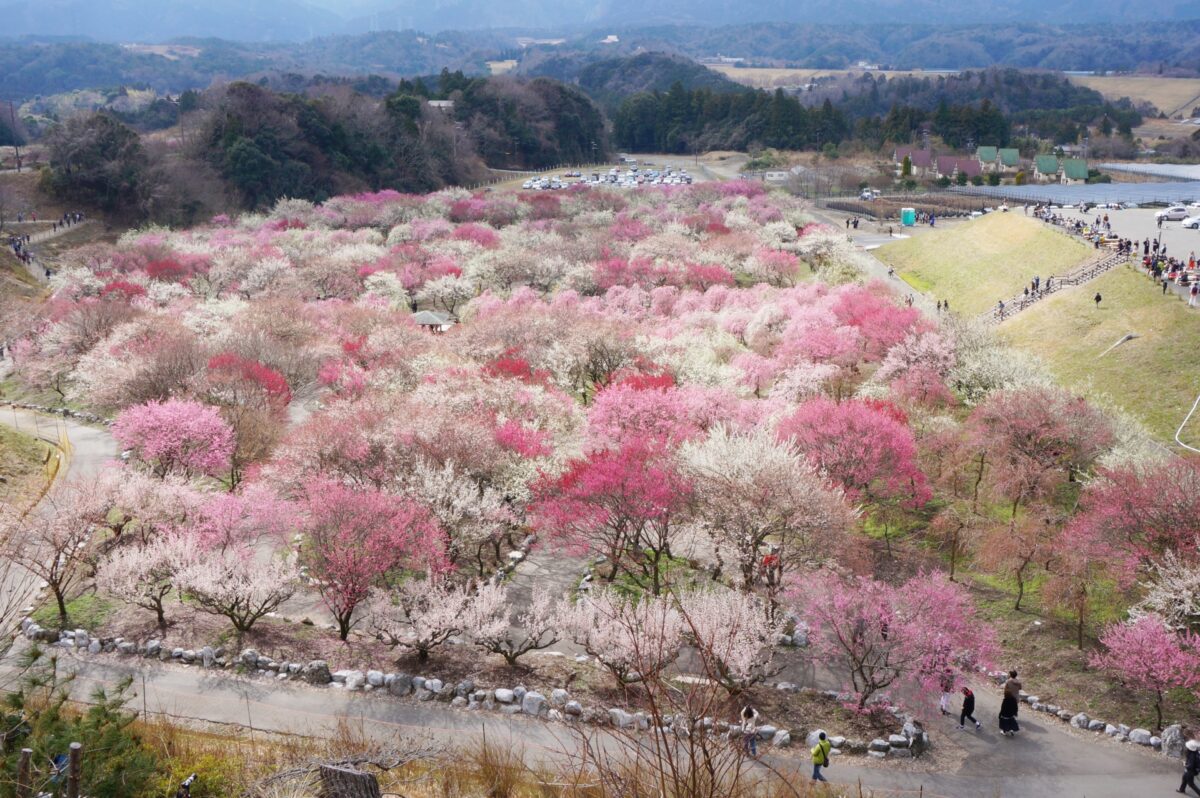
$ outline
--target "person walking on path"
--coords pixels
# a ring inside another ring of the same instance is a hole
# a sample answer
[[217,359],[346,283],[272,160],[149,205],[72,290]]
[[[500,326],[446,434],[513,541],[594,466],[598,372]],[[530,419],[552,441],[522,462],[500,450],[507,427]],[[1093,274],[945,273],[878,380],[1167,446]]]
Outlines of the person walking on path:
[[1200,741],[1194,740],[1188,740],[1185,745],[1185,766],[1181,784],[1177,792],[1186,795],[1186,788],[1190,786],[1193,791],[1200,795],[1200,791],[1195,782],[1195,778],[1200,772]]
[[1102,296],[1100,292],[1097,292],[1094,297],[1094,301],[1097,308],[1099,307],[1102,301]]
[[830,764],[830,753],[832,746],[825,732],[821,731],[818,736],[819,738],[817,744],[811,749],[813,766],[812,781],[828,782],[821,772],[821,767],[828,767]]
[[1198,297],[1200,294],[1200,283],[1193,283],[1189,292],[1189,301],[1188,303],[1189,307],[1195,307],[1197,303]]
[[999,713],[999,726],[1002,734],[1006,736],[1015,736],[1020,729],[1017,719],[1019,704],[1019,696],[1022,685],[1017,679],[1017,671],[1013,670],[1009,672],[1009,677],[1004,686],[1004,695]]
[[942,715],[946,715],[950,714],[950,701],[951,695],[954,685],[954,680],[952,672],[947,668],[941,676],[940,680],[941,694],[939,702],[939,707]]
[[975,725],[976,731],[981,730],[981,723],[974,717],[975,703],[975,697],[972,691],[965,685],[962,689],[963,698],[959,724],[958,729],[965,730],[965,720],[971,720]]
[[746,705],[741,712],[741,729],[743,736],[743,752],[752,757],[757,757],[757,721],[759,717],[759,713],[750,705]]

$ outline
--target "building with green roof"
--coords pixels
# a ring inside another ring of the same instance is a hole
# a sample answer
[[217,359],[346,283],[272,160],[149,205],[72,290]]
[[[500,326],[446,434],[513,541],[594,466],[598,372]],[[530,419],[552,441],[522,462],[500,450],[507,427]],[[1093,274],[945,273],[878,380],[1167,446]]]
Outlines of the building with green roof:
[[1063,160],[1062,184],[1069,185],[1085,183],[1089,175],[1087,162],[1085,159],[1073,158],[1067,158]]
[[1001,169],[1005,171],[1016,171],[1020,163],[1020,157],[1019,150],[1015,148],[999,148],[998,155]]
[[1058,182],[1059,174],[1059,162],[1057,157],[1053,155],[1037,155],[1035,158],[1035,171],[1034,176],[1036,181],[1044,183],[1049,182]]
[[976,156],[981,165],[984,172],[996,170],[997,165],[997,148],[994,146],[979,146],[976,152]]

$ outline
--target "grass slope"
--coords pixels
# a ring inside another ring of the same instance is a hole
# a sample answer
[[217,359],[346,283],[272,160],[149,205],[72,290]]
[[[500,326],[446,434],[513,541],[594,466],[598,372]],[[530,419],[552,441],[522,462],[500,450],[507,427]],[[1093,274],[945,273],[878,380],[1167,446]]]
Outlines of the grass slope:
[[32,437],[17,432],[6,426],[0,426],[0,503],[24,507],[27,501],[36,495],[43,485],[45,472],[44,465],[49,448],[46,444]]
[[1040,222],[1016,213],[996,213],[885,245],[875,251],[876,256],[893,266],[901,278],[916,289],[950,301],[952,310],[968,315],[981,313],[1019,292],[1034,277],[1066,273],[1090,256],[1091,249]]
[[[1119,268],[1084,285],[1055,294],[1005,322],[999,330],[1010,342],[1044,357],[1059,383],[1087,393],[1107,396],[1143,421],[1155,436],[1169,441],[1200,391],[1200,370],[1195,367],[1196,354],[1200,351],[1200,316],[1175,297],[1164,297],[1157,286],[1131,268]],[[1200,422],[1192,424],[1185,441],[1195,446],[1200,438]],[[1103,356],[1098,356],[1128,333],[1139,335]],[[1105,298],[1098,310],[1091,299],[1097,291]]]

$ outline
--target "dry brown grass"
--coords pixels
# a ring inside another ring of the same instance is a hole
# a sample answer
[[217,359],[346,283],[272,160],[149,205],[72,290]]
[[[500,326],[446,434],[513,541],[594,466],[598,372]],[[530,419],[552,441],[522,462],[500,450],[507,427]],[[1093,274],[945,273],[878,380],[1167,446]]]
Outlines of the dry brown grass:
[[[709,68],[739,83],[757,88],[767,88],[786,87],[806,84],[816,77],[837,77],[862,74],[863,70],[846,70],[783,68],[760,68],[714,65]],[[883,71],[877,73],[886,75],[890,78],[898,76],[929,76],[921,71]]]
[[1200,104],[1200,78],[1174,78],[1154,76],[1092,76],[1070,76],[1071,82],[1097,90],[1107,99],[1116,100],[1127,97],[1135,101],[1149,101],[1169,116],[1189,112],[1194,105]]

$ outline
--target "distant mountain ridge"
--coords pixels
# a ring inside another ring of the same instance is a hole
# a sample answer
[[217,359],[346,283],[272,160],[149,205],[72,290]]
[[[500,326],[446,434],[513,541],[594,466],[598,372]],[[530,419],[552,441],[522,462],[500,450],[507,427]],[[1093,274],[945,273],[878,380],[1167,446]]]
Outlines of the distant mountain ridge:
[[322,35],[408,29],[430,32],[505,28],[577,30],[607,26],[697,25],[714,26],[754,23],[862,25],[866,24],[1019,26],[1037,23],[1054,25],[1067,21],[1098,23],[1163,22],[1200,16],[1200,10],[1184,0],[1137,3],[1126,0],[1064,0],[1051,9],[1036,0],[1012,0],[1002,3],[980,0],[761,0],[751,3],[729,0],[427,0],[217,0],[0,0],[0,17],[5,35],[86,36],[100,41],[149,42],[184,36],[217,37],[238,41],[300,41]]

